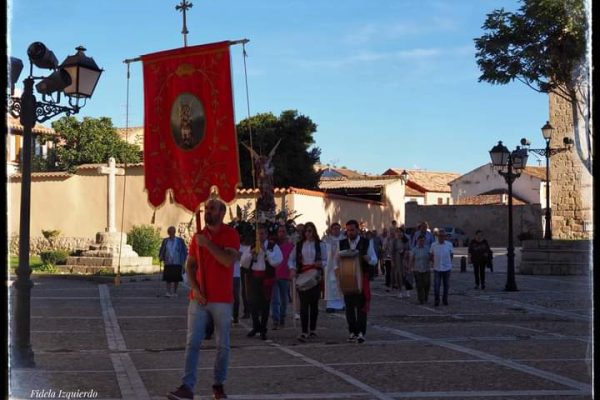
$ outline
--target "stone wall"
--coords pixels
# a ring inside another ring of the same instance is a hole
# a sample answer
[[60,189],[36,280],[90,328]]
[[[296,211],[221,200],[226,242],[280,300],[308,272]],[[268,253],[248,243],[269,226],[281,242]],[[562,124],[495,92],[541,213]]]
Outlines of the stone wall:
[[559,148],[563,146],[563,138],[567,137],[576,141],[573,150],[551,156],[550,163],[551,199],[553,239],[591,239],[593,234],[593,207],[592,188],[593,178],[584,164],[590,157],[586,135],[584,119],[580,116],[574,121],[571,103],[552,92],[549,97],[550,117],[550,123],[555,129],[550,143],[552,148]]
[[[95,243],[96,233],[105,231],[107,223],[107,178],[98,174],[96,165],[80,166],[74,174],[60,173],[32,173],[31,218],[30,226],[32,255],[47,249],[51,246],[41,235],[42,230],[59,230],[62,234],[56,239],[55,247],[72,250],[87,249]],[[275,199],[277,212],[285,207],[296,212],[296,222],[314,221],[322,235],[329,223],[335,221],[344,222],[351,218],[366,222],[369,229],[379,229],[394,219],[402,222],[404,218],[404,186],[400,184],[386,187],[385,202],[370,201],[320,192],[294,188],[275,189]],[[130,232],[133,226],[151,224],[160,229],[161,235],[165,236],[168,225],[173,225],[184,238],[189,238],[188,226],[195,230],[195,223],[192,213],[167,199],[156,211],[148,202],[144,186],[143,165],[128,165],[125,176],[116,176],[116,224],[119,231]],[[12,239],[10,243],[10,255],[18,255],[18,237],[20,218],[20,178],[16,176],[10,179],[7,187],[9,194],[8,231]],[[236,215],[237,206],[248,211],[254,209],[255,198],[258,194],[258,190],[239,190],[235,200],[229,204],[225,222],[231,221]]]
[[[485,237],[492,246],[502,247],[507,246],[508,234],[508,207],[504,205],[455,205],[433,206],[422,206],[410,201],[406,206],[406,219],[405,226],[410,227],[415,226],[421,221],[427,221],[430,227],[453,226],[463,229],[469,238],[473,238],[476,230],[482,230]],[[519,234],[523,232],[529,232],[533,238],[542,238],[542,213],[540,204],[532,205],[525,205],[513,206],[513,226],[514,242],[516,246],[520,245]]]
[[[88,249],[90,245],[94,244],[94,240],[89,238],[77,237],[58,237],[54,242],[54,246],[51,246],[47,239],[42,236],[35,237],[31,237],[30,242],[30,253],[33,255],[39,255],[42,251],[46,251],[52,249],[64,249],[73,252],[76,250]],[[9,244],[9,251],[11,255],[18,255],[19,251],[19,235],[12,235]]]
[[518,269],[520,274],[543,275],[589,275],[592,271],[592,244],[591,240],[525,240],[521,250],[521,259]]

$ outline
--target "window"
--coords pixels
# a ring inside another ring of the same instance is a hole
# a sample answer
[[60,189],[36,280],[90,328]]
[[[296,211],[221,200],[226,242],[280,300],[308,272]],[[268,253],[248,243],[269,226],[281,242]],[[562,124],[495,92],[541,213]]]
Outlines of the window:
[[443,205],[443,198],[439,197],[437,199],[437,204],[439,205]]

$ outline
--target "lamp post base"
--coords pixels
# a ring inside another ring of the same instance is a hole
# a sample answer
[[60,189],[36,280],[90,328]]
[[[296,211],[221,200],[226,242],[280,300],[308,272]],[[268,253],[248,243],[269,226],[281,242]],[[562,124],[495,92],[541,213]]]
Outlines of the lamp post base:
[[514,292],[518,291],[518,289],[516,285],[516,283],[512,284],[509,284],[507,283],[504,290],[508,292]]
[[16,345],[11,345],[10,352],[10,366],[13,368],[35,368],[36,366],[34,359],[34,354],[31,346],[19,347]]

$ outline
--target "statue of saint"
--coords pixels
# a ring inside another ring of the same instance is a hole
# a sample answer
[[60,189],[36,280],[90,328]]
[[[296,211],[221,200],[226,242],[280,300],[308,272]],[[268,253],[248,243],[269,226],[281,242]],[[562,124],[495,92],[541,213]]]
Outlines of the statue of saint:
[[278,146],[281,141],[281,138],[272,149],[267,156],[261,155],[245,144],[243,145],[250,151],[255,170],[257,184],[260,194],[257,203],[257,211],[267,215],[273,214],[275,210],[274,191],[273,183],[274,167],[272,164],[272,159]]

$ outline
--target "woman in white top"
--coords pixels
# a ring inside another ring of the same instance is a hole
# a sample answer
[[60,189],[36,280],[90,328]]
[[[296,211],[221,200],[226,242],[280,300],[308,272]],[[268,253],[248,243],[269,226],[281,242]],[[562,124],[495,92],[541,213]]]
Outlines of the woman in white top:
[[[302,331],[297,340],[304,342],[310,337],[312,338],[317,336],[315,332],[316,328],[318,313],[318,307],[321,291],[321,284],[323,273],[323,268],[326,264],[327,260],[327,250],[325,244],[320,241],[315,225],[311,222],[307,222],[304,226],[304,230],[302,238],[296,245],[290,254],[289,263],[290,267],[296,268],[296,276],[299,278],[301,274],[314,269],[318,271],[319,279],[313,282],[312,286],[303,290],[298,290],[300,301],[300,315]],[[310,334],[309,331],[309,321],[310,323]]]

